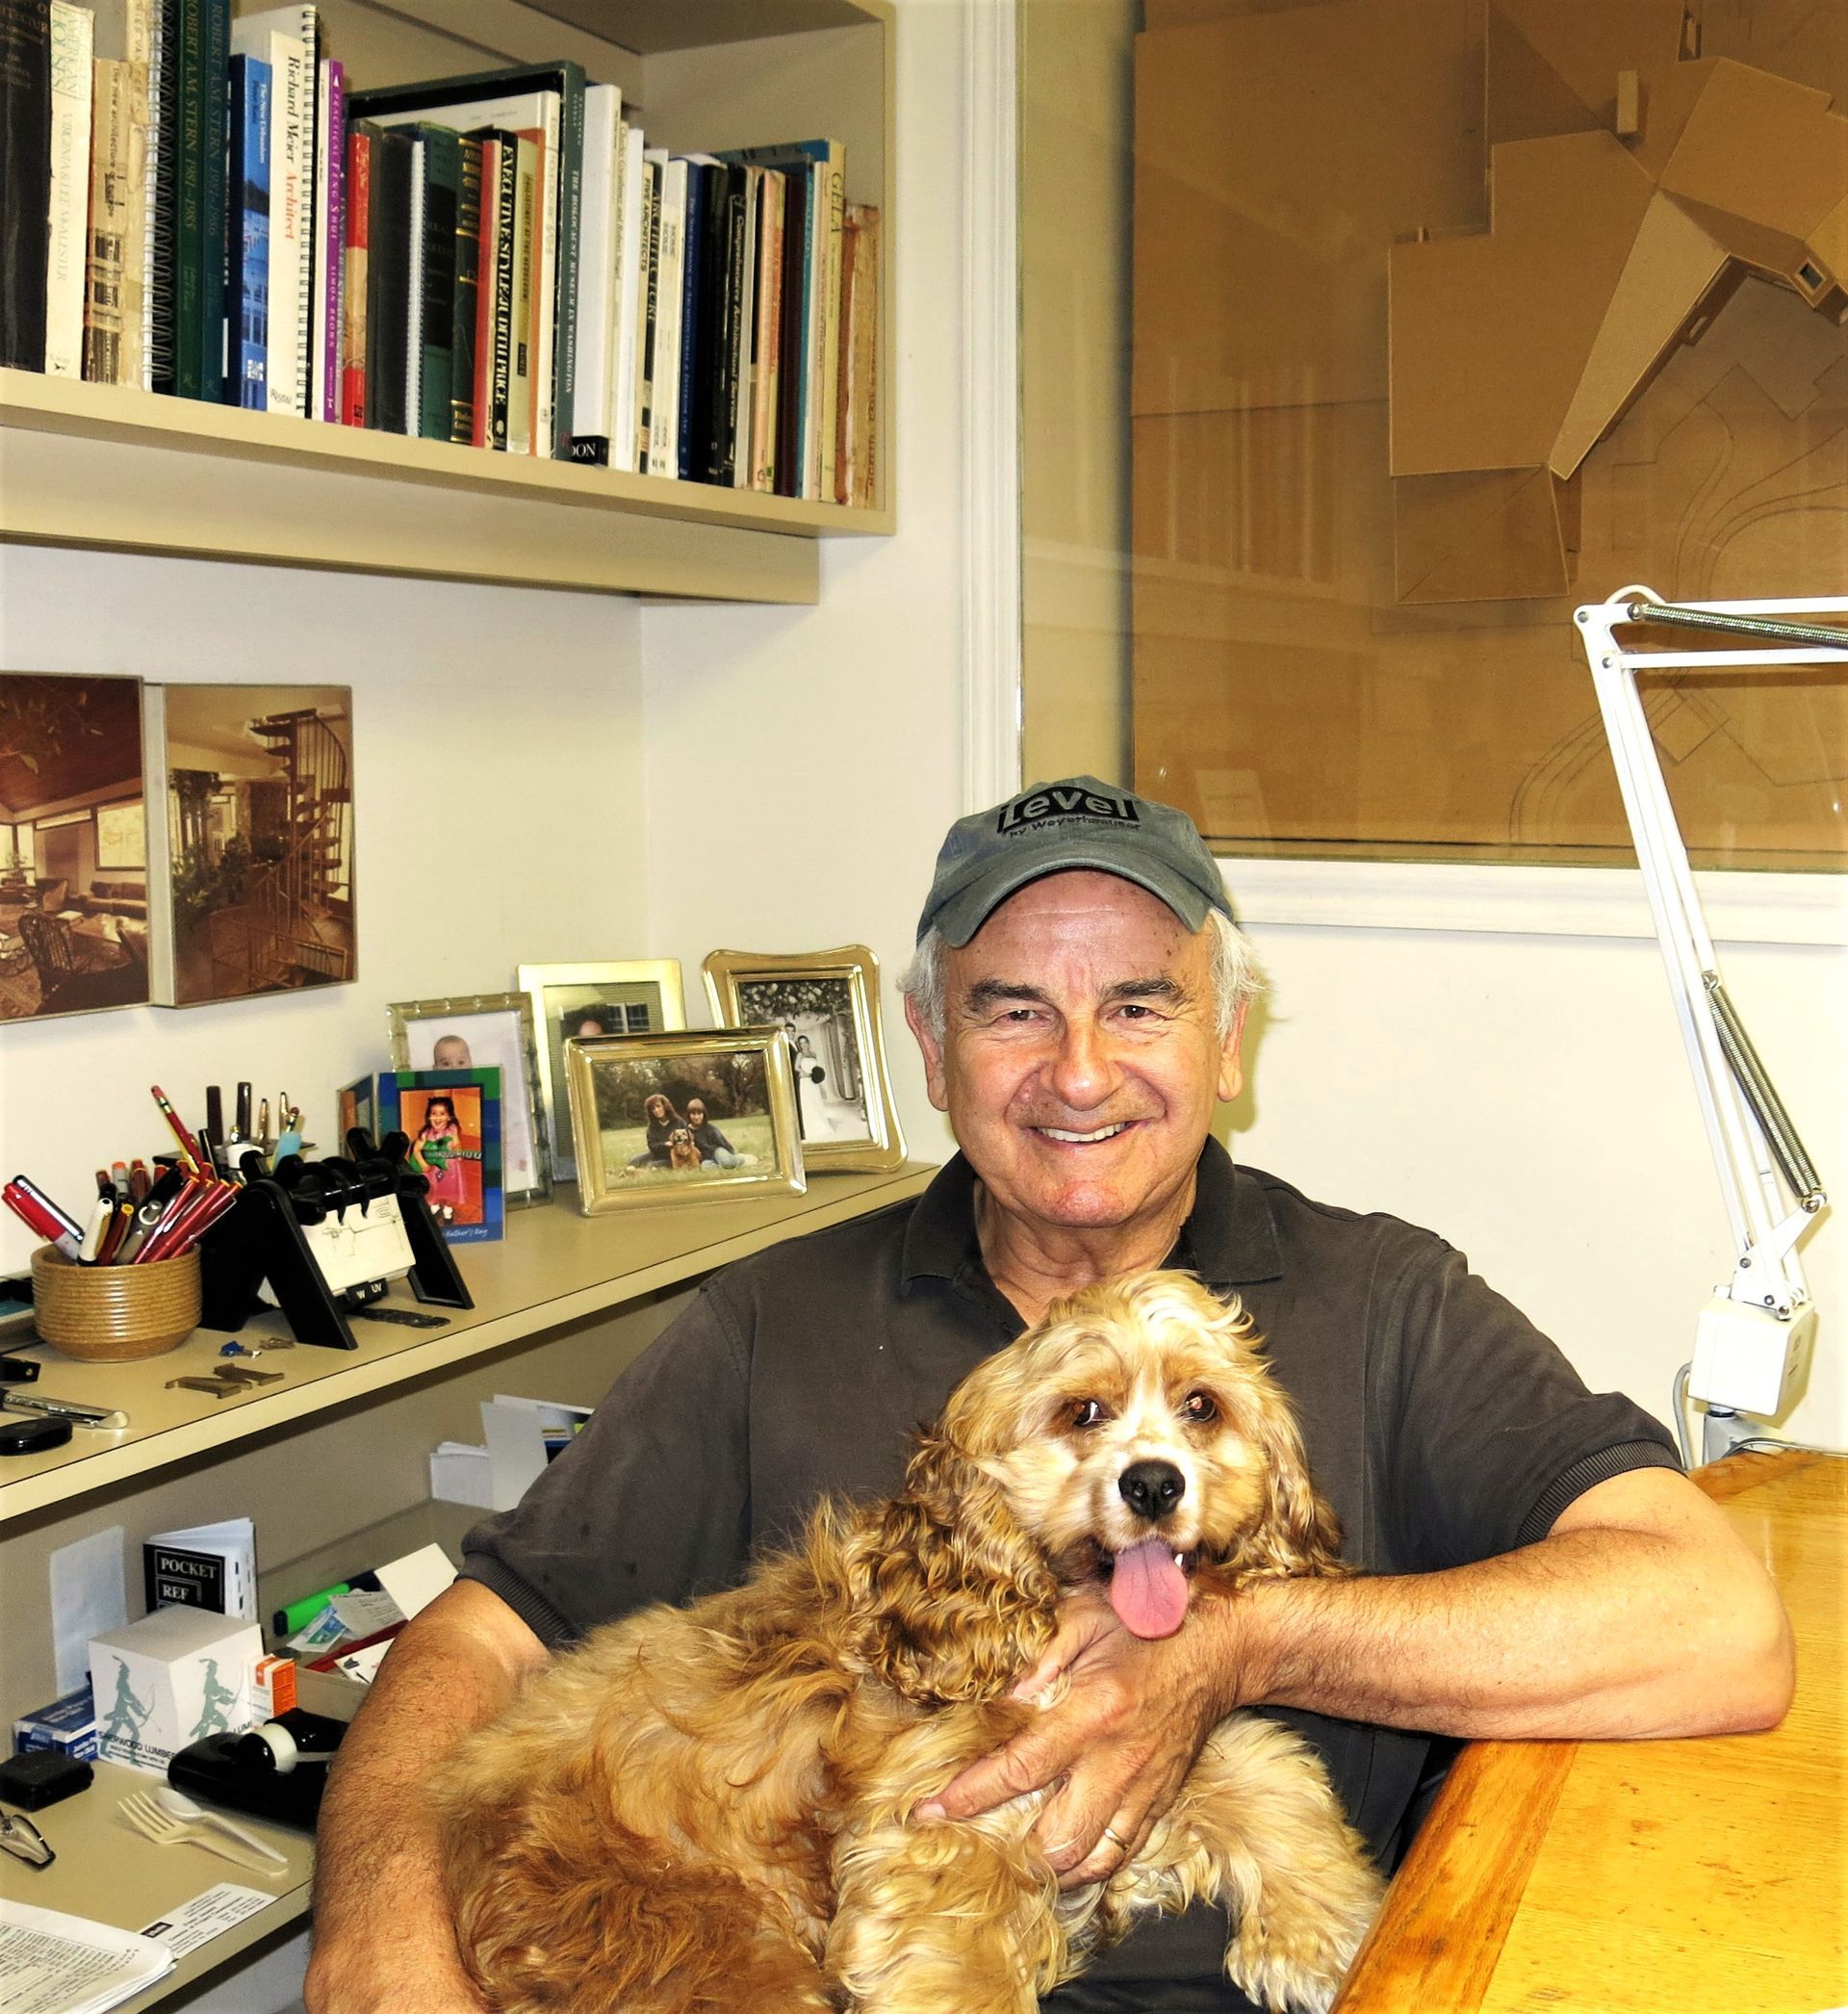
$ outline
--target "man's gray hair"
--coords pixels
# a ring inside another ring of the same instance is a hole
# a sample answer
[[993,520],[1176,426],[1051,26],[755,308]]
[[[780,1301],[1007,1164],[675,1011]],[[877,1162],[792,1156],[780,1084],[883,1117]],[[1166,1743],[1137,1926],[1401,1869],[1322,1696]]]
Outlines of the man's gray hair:
[[[1222,1043],[1230,1034],[1241,1011],[1265,991],[1265,980],[1250,942],[1233,921],[1219,910],[1208,910],[1207,926],[1212,931],[1211,968],[1218,1036]],[[935,927],[919,941],[912,958],[898,981],[900,995],[911,1004],[933,1039],[941,1042],[945,1028],[944,966],[945,940]]]

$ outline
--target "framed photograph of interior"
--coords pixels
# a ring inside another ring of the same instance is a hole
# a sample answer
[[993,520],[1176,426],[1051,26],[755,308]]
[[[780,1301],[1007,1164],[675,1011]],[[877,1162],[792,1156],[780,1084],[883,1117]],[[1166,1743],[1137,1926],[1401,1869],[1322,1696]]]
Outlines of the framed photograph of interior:
[[501,1150],[505,1205],[511,1208],[545,1202],[551,1196],[546,1117],[539,1094],[539,1069],[531,1006],[524,993],[510,993],[393,1003],[389,1008],[392,1063],[398,1070],[500,1069],[502,1097]]
[[907,1150],[891,1096],[881,1033],[878,961],[869,947],[851,945],[812,953],[766,954],[716,950],[702,964],[705,983],[715,1017],[724,1026],[778,1024],[789,1041],[805,1165],[810,1171],[886,1171],[902,1164]]
[[569,1039],[565,1044],[564,1072],[575,1139],[580,1209],[593,1216],[636,1205],[730,1199],[757,1190],[801,1194],[806,1186],[787,1042],[779,1028],[761,1028]]
[[0,1022],[145,1004],[150,997],[141,681],[134,678],[0,673]]
[[529,1001],[539,1039],[538,1052],[541,1105],[548,1126],[553,1180],[566,1181],[576,1177],[573,1133],[568,1106],[563,1044],[572,1038],[683,1031],[686,1025],[681,972],[678,959],[521,966],[517,983]]
[[348,983],[357,977],[351,691],[345,686],[253,684],[146,685],[143,700],[148,769],[148,886],[153,997],[158,1005],[188,1006]]

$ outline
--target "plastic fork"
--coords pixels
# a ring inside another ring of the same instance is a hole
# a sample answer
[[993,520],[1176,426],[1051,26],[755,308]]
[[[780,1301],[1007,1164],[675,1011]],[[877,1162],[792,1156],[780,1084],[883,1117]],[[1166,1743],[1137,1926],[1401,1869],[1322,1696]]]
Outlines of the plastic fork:
[[273,1874],[287,1869],[286,1857],[262,1843],[255,1836],[216,1814],[208,1812],[167,1790],[158,1796],[139,1791],[121,1799],[117,1809],[127,1824],[158,1845],[190,1843],[261,1873]]

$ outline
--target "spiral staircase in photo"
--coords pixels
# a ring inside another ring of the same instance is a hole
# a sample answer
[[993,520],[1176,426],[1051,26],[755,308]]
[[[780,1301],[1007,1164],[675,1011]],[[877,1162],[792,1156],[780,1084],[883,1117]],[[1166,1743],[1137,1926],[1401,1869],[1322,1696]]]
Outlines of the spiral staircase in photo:
[[281,761],[286,788],[284,853],[251,870],[242,902],[210,917],[210,944],[216,991],[244,994],[350,979],[353,962],[350,892],[344,888],[351,811],[350,770],[346,747],[325,719],[311,709],[273,714],[250,722],[248,730]]

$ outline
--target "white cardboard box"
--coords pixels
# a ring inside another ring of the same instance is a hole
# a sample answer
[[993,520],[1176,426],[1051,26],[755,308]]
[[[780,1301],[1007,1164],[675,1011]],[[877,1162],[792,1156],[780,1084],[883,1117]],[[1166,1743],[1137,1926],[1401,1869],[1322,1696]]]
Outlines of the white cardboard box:
[[173,1605],[90,1640],[90,1654],[100,1756],[105,1760],[164,1773],[175,1752],[209,1734],[246,1729],[258,1718],[251,1685],[252,1667],[264,1650],[260,1625],[199,1609]]

